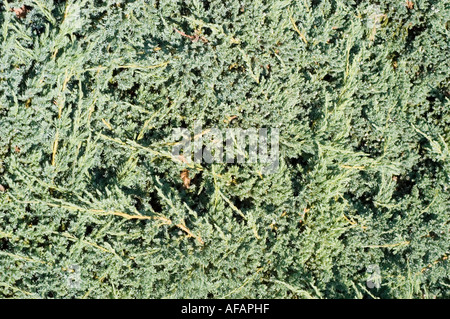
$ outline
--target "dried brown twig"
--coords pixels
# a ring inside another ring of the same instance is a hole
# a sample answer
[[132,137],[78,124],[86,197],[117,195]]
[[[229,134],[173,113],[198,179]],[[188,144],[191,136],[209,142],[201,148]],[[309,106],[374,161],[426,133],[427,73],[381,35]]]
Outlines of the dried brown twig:
[[22,7],[18,8],[11,8],[10,11],[13,11],[16,15],[17,18],[25,18],[27,14],[30,10],[24,5]]
[[182,31],[178,30],[179,29],[174,28],[174,32],[175,31],[181,35],[188,38],[193,42],[198,42],[196,41],[201,40],[203,43],[207,43],[208,41],[204,36],[200,36],[197,30],[196,29],[195,35],[188,35]]
[[183,184],[184,188],[189,189],[190,185],[189,171],[186,169],[185,169],[181,172],[180,176],[183,182]]

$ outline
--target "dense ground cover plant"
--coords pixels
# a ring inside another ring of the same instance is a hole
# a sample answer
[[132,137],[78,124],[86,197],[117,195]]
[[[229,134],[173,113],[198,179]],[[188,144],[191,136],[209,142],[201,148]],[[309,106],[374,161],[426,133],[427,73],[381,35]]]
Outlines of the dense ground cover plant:
[[[64,1],[34,0],[19,2],[3,0],[0,11],[0,296],[18,298],[373,298],[449,298],[450,280],[448,258],[450,252],[449,195],[450,4],[448,0],[376,1],[246,0],[238,1],[208,0]],[[279,128],[280,168],[273,174],[261,175],[261,164],[186,164],[170,158],[172,128],[192,126],[195,120],[201,120],[204,127]],[[368,288],[369,270],[379,269],[380,287]]]

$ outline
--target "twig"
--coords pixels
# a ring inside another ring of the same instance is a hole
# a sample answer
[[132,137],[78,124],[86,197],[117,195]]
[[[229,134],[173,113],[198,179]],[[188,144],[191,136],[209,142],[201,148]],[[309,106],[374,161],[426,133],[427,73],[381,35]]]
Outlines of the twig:
[[18,201],[19,203],[26,204],[41,204],[46,205],[50,207],[57,207],[77,211],[82,211],[94,214],[94,215],[107,216],[111,215],[120,217],[124,218],[128,220],[157,220],[161,221],[163,225],[173,225],[179,228],[188,234],[188,236],[194,238],[202,245],[204,245],[204,241],[202,240],[200,236],[193,234],[185,225],[181,224],[174,224],[170,219],[163,216],[150,216],[136,215],[132,215],[118,211],[109,211],[98,209],[90,209],[78,206],[71,204],[57,204],[38,201]]
[[196,32],[194,36],[190,35],[188,35],[182,31],[178,30],[179,29],[174,28],[174,32],[175,31],[181,35],[188,38],[193,42],[198,42],[196,41],[201,40],[203,43],[207,43],[209,41],[203,36],[201,36]]
[[25,18],[27,14],[30,10],[24,5],[22,7],[18,8],[10,8],[10,12],[11,11],[15,13],[17,18]]
[[305,36],[298,28],[294,20],[290,14],[289,18],[293,26],[294,30],[298,33],[305,44],[309,44],[308,43]]

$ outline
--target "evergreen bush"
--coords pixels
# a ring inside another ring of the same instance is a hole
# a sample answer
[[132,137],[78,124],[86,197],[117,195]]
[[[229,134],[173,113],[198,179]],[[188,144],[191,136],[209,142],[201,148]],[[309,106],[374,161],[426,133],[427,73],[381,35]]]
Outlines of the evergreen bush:
[[[23,2],[2,0],[0,12],[0,298],[450,298],[449,152],[450,134],[450,2],[446,0],[297,0],[106,0],[27,0]],[[262,175],[260,163],[183,163],[170,157],[172,129],[179,127],[191,128],[196,120],[202,121],[204,128],[279,128],[280,168],[273,174]]]

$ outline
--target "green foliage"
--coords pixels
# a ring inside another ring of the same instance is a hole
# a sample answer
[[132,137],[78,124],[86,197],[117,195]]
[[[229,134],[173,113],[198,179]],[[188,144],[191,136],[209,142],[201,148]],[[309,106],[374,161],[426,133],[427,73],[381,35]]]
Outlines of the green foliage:
[[[413,8],[403,1],[274,0],[197,0],[73,1],[28,0],[20,3],[4,0],[0,6],[0,183],[6,191],[0,193],[0,297],[20,298],[449,298],[449,233],[450,53],[450,1],[412,0]],[[172,128],[193,126],[195,120],[202,120],[204,127],[277,127],[280,131],[280,169],[274,174],[261,176],[258,164],[205,164],[188,166],[169,158]],[[368,265],[380,265],[381,288],[366,287]],[[74,264],[79,266],[79,287],[67,284]],[[188,167],[192,185],[185,189],[179,172]],[[21,8],[24,3],[30,11],[20,18],[9,8]]]

